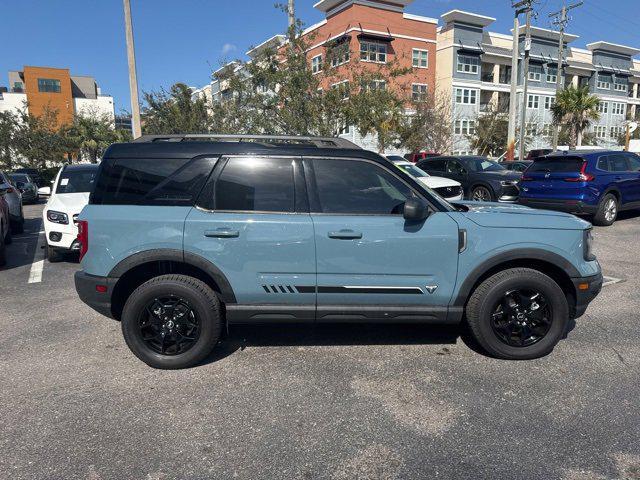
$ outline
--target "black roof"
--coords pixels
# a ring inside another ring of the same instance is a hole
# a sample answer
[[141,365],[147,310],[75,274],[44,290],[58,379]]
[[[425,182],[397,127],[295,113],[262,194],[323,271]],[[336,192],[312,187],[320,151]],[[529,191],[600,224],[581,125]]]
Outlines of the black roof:
[[104,159],[131,158],[159,158],[186,159],[201,155],[276,155],[318,157],[354,157],[386,162],[381,156],[374,152],[358,148],[325,148],[302,144],[283,144],[252,142],[204,141],[183,141],[179,142],[138,142],[113,144],[108,148],[103,157]]

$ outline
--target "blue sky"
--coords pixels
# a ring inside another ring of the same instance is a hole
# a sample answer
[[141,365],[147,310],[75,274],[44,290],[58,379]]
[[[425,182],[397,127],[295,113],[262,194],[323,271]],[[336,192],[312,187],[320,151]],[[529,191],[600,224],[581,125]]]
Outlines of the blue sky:
[[[274,7],[275,0],[131,0],[135,35],[140,90],[152,90],[181,81],[193,86],[200,86],[206,83],[210,72],[218,67],[224,59],[242,58],[248,48],[286,29],[286,16]],[[7,72],[26,65],[68,67],[73,74],[95,76],[104,93],[114,95],[117,111],[130,109],[122,5],[122,0],[21,0],[9,2],[2,7],[2,52],[0,56],[0,85],[8,85]],[[568,31],[581,36],[573,45],[583,47],[591,41],[600,40],[640,47],[640,8],[638,0],[585,0],[584,5],[572,12],[572,19]],[[415,0],[407,12],[436,18],[453,7],[498,18],[490,29],[507,34],[514,20],[510,0]],[[321,20],[324,16],[312,6],[315,0],[296,0],[297,15],[308,25]],[[548,13],[560,9],[562,0],[538,0],[536,7],[539,14],[534,24],[550,28]]]

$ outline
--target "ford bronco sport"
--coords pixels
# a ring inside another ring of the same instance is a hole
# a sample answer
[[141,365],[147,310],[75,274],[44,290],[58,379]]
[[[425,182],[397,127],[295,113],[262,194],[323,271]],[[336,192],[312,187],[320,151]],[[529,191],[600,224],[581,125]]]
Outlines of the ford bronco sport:
[[601,288],[602,274],[591,249],[591,224],[569,214],[494,203],[448,202],[377,154],[360,149],[344,139],[308,137],[174,136],[143,137],[132,143],[112,145],[104,155],[90,199],[78,218],[82,268],[74,278],[80,299],[102,314],[120,320],[125,341],[137,357],[156,368],[182,368],[200,363],[214,348],[224,327],[240,323],[337,322],[424,322],[450,324],[466,322],[479,345],[496,358],[529,359],[548,354],[567,330],[570,319],[579,317]]

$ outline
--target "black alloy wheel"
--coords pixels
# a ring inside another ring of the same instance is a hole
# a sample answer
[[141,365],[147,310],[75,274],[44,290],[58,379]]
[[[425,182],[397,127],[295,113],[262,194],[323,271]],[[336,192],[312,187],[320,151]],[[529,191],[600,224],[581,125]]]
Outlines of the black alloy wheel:
[[532,289],[517,289],[507,291],[494,307],[491,319],[491,326],[498,339],[507,345],[514,347],[527,347],[536,343],[545,337],[552,325],[553,315],[552,307],[541,293]]
[[167,295],[153,299],[140,313],[138,322],[141,338],[148,348],[159,354],[170,356],[184,353],[196,344],[200,335],[200,325],[195,311],[187,300],[177,295]]

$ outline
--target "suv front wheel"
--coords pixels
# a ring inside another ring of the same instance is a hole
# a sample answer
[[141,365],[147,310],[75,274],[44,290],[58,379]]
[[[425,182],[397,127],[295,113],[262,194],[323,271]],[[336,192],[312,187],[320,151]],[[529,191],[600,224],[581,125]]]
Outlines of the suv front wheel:
[[565,332],[569,319],[569,309],[567,299],[559,285],[550,277],[536,270],[525,268],[514,268],[499,272],[482,282],[471,295],[466,308],[466,318],[473,336],[483,349],[495,357],[507,359],[529,359],[541,357],[551,352]]
[[128,346],[137,357],[152,367],[163,369],[176,369],[194,366],[206,358],[214,348],[219,338],[221,327],[220,304],[216,295],[210,287],[200,280],[184,275],[163,275],[151,279],[134,290],[126,302],[121,319],[123,335]]

